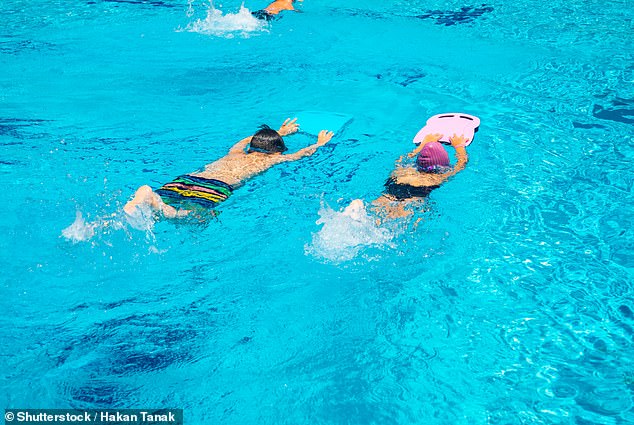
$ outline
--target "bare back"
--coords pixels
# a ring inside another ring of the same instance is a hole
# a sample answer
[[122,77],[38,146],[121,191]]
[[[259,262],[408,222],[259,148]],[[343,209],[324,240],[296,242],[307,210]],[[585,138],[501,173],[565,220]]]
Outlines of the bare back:
[[211,163],[206,165],[203,171],[191,174],[200,177],[219,180],[235,188],[243,184],[244,181],[265,171],[275,165],[287,160],[282,154],[267,154],[255,152],[252,153],[238,152],[236,153],[231,153]]
[[[219,180],[235,188],[240,186],[247,180],[267,170],[275,165],[285,162],[294,161],[313,154],[317,149],[332,139],[334,133],[323,130],[319,133],[317,143],[301,149],[291,154],[254,152],[248,153],[245,150],[251,141],[252,137],[248,137],[238,142],[231,148],[226,156],[206,165],[203,171],[192,173],[192,175],[210,179]],[[298,127],[294,120],[287,119],[279,130],[281,134],[288,135],[296,132]]]

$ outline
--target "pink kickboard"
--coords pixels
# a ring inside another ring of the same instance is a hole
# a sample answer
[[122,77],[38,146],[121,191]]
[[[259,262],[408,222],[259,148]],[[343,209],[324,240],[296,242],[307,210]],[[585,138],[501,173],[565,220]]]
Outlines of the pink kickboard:
[[480,119],[474,116],[462,113],[445,113],[433,116],[427,120],[426,124],[415,136],[413,142],[418,145],[428,134],[439,133],[443,135],[440,141],[446,143],[450,143],[449,138],[455,134],[459,136],[464,135],[467,139],[465,145],[468,146],[473,140],[475,132],[480,124]]

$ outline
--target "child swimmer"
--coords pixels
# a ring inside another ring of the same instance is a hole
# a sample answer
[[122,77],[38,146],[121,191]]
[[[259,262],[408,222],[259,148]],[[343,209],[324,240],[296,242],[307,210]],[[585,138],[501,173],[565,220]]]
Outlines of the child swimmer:
[[263,126],[254,135],[241,140],[232,147],[226,156],[206,165],[203,171],[180,176],[155,191],[147,184],[138,188],[133,199],[124,206],[124,211],[132,217],[140,206],[149,206],[152,211],[158,212],[167,218],[178,218],[188,216],[195,208],[214,208],[229,197],[235,188],[239,187],[247,180],[280,163],[294,161],[314,154],[318,148],[324,145],[332,139],[333,133],[326,130],[320,131],[316,143],[291,154],[283,154],[287,149],[282,137],[297,132],[299,127],[295,119],[286,119],[277,132],[267,126]]
[[296,10],[293,6],[294,0],[275,0],[266,7],[266,8],[252,12],[252,15],[258,19],[262,20],[269,21],[273,19],[281,12],[285,10],[296,11]]

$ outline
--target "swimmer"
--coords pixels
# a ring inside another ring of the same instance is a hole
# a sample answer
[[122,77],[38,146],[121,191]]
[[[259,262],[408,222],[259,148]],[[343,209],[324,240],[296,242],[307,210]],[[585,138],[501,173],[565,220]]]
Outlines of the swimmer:
[[124,211],[132,217],[140,206],[146,206],[168,218],[178,218],[187,216],[194,210],[215,208],[218,204],[228,199],[232,192],[247,180],[278,164],[297,160],[311,155],[333,138],[333,133],[326,130],[320,131],[316,143],[291,154],[283,154],[287,149],[282,137],[298,132],[296,120],[286,119],[277,132],[267,126],[263,126],[254,135],[241,140],[230,149],[227,155],[205,166],[202,171],[180,176],[154,191],[147,185],[141,186],[136,192],[133,199],[124,206]]
[[293,6],[294,0],[276,0],[271,3],[265,8],[251,13],[252,15],[258,19],[262,20],[269,21],[276,17],[281,11],[288,10],[293,11],[297,10]]
[[448,179],[464,169],[469,159],[464,145],[467,140],[464,135],[458,136],[454,134],[450,139],[451,144],[456,152],[457,162],[454,166],[450,166],[448,154],[439,141],[443,136],[442,134],[428,134],[417,148],[407,155],[410,158],[417,156],[415,167],[401,165],[404,155],[396,161],[397,165],[385,184],[385,193],[373,202],[373,209],[385,219],[391,219],[405,217],[412,214],[412,210],[405,210],[407,206],[421,201]]

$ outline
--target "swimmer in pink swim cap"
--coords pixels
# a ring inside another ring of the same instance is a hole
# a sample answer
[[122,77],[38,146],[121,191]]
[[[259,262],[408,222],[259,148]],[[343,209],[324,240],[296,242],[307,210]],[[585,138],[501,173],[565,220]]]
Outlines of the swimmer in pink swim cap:
[[410,158],[417,157],[415,166],[402,166],[403,156],[396,162],[397,166],[393,171],[385,184],[385,192],[373,202],[374,209],[385,219],[404,217],[412,214],[412,212],[404,208],[413,202],[422,200],[449,178],[464,169],[468,160],[468,156],[465,147],[466,137],[454,135],[449,139],[456,152],[457,162],[453,167],[450,165],[448,153],[439,141],[443,136],[439,134],[431,134],[426,136],[417,148],[406,156]]

